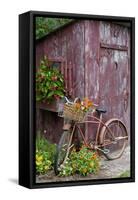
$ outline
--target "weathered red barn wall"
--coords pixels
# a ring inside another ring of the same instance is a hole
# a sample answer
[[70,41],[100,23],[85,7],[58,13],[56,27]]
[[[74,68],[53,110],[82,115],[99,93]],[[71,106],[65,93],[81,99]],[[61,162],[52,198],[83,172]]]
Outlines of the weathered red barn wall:
[[[129,29],[123,26],[118,25],[110,22],[98,22],[91,21],[86,22],[85,33],[85,75],[86,90],[85,95],[88,96],[96,102],[101,107],[105,108],[107,111],[107,113],[103,115],[105,120],[115,117],[120,118],[126,125],[129,132],[130,128],[130,68],[130,64],[129,62],[130,58],[129,45],[130,41],[130,36]],[[95,129],[89,126],[88,129],[89,134],[88,137],[93,137],[92,131]]]
[[[48,35],[45,39],[38,41],[36,47],[36,64],[39,66],[40,59],[45,55],[52,58],[57,57],[62,57],[66,61],[66,65],[73,68],[73,75],[74,95],[81,97],[87,96],[90,98],[101,107],[105,108],[107,112],[104,116],[105,120],[115,116],[123,120],[129,131],[130,125],[129,119],[130,113],[130,54],[129,50],[130,44],[130,35],[129,30],[127,27],[111,23],[112,22],[92,21],[86,20],[84,21],[78,21],[58,30],[52,34]],[[47,128],[47,134],[50,139],[54,141],[58,141],[63,121],[57,117],[55,121],[54,121],[56,113],[53,114],[53,122],[51,114],[47,111],[41,111],[37,111],[37,126],[43,130]],[[86,126],[86,137],[93,138],[95,130],[95,127]]]
[[[84,97],[84,73],[85,59],[84,61],[85,56],[84,51],[84,22],[82,21],[77,23],[73,23],[63,29],[57,31],[50,35],[45,38],[47,39],[42,40],[36,44],[36,66],[39,66],[40,61],[43,56],[46,55],[50,58],[60,57],[64,58],[65,61],[67,66],[72,67],[73,71],[73,77],[72,77],[74,85],[74,92],[75,96]],[[52,118],[50,112],[37,109],[37,117],[36,119],[37,129],[46,130],[47,130],[47,138],[53,141],[58,141],[62,131],[63,120],[60,119],[57,115],[57,113],[53,113],[53,117],[54,122],[53,123]],[[54,119],[55,119],[55,114],[57,117],[55,121]]]

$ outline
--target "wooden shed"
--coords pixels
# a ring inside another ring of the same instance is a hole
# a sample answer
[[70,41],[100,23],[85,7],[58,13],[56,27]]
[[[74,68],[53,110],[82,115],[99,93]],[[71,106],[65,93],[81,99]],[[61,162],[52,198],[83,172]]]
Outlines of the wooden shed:
[[[106,109],[107,111],[103,118],[106,120],[113,117],[118,117],[126,124],[129,133],[130,127],[130,35],[129,24],[105,21],[87,20],[76,20],[54,31],[41,39],[36,41],[36,67],[38,67],[42,58],[46,55],[56,64],[64,75],[66,84],[66,88],[70,91],[70,95],[74,97],[88,97],[101,107]],[[37,115],[36,122],[38,130],[42,130],[48,139],[57,143],[62,132],[62,126],[63,120],[57,116],[56,108],[51,107],[52,112],[47,110],[42,106],[37,106]],[[93,137],[94,133],[94,127],[89,127],[86,133],[86,138]]]

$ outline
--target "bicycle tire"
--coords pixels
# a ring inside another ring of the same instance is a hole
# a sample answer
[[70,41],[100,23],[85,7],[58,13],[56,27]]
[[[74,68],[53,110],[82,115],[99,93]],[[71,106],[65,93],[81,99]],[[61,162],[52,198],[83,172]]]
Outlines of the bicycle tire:
[[[71,151],[67,148],[69,148],[69,143],[71,143],[72,139],[71,140],[71,135],[70,131],[65,131],[63,132],[58,145],[57,146],[55,157],[54,167],[54,171],[57,176],[59,173],[59,169],[60,167],[64,162],[67,155],[67,153],[69,154],[69,152],[66,152],[68,151],[66,150]],[[65,149],[66,148],[68,149]]]
[[[103,153],[105,157],[109,160],[113,160],[121,157],[124,151],[127,144],[128,138],[128,134],[127,130],[125,126],[121,120],[114,118],[116,119],[111,119],[106,122],[104,127],[101,129],[100,138],[100,144],[106,144],[107,141],[109,142],[110,140],[111,144],[107,145],[104,146],[106,147],[103,147]],[[121,130],[116,132],[116,134],[118,134],[118,136],[115,136],[115,130],[114,132],[112,131],[115,137],[115,141],[113,141],[113,136],[112,138],[110,131],[109,133],[109,129],[111,130],[115,129],[115,126]],[[104,149],[109,150],[109,152],[108,153],[104,153]],[[121,138],[122,136],[122,140]]]

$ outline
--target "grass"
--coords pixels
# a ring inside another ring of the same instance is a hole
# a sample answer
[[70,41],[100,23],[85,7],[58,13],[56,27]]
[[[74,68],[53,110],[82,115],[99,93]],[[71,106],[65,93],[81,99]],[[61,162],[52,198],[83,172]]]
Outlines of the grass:
[[130,170],[127,170],[123,172],[116,178],[119,178],[130,177]]

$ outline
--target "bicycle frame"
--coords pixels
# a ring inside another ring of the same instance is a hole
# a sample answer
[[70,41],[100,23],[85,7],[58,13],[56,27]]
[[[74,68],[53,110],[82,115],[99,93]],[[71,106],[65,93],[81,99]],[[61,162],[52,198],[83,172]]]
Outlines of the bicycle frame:
[[[86,145],[88,146],[88,144],[85,138],[85,134],[84,134],[79,126],[81,124],[89,123],[94,124],[98,124],[96,135],[94,143],[94,145],[90,145],[94,147],[92,148],[100,147],[110,144],[115,140],[114,134],[108,126],[103,122],[102,117],[102,113],[99,113],[99,118],[94,116],[93,113],[94,112],[90,112],[88,113],[87,113],[83,121],[79,122],[74,122],[70,120],[69,119],[67,123],[64,123],[63,130],[67,131],[70,130],[71,126],[72,126],[72,122],[74,123],[73,128],[71,134],[71,139],[73,135],[76,128],[78,129],[85,144]],[[111,141],[106,144],[99,144],[98,140],[99,140],[100,131],[102,127],[106,127],[110,134],[112,138],[112,142]],[[66,102],[70,104],[72,104],[76,102],[77,101],[77,97],[74,102],[71,102],[66,96],[65,98]],[[91,120],[87,120],[87,117],[92,118]],[[96,103],[95,106],[97,106]]]
[[[111,159],[113,158],[107,157],[107,155],[110,151],[110,149],[102,148],[109,145],[116,144],[117,142],[114,132],[109,125],[110,121],[110,120],[109,120],[105,122],[104,123],[102,119],[102,115],[101,111],[100,114],[98,111],[98,117],[93,114],[95,112],[91,112],[87,113],[83,120],[84,121],[79,121],[75,122],[75,121],[65,118],[64,119],[64,123],[63,130],[69,132],[69,140],[64,161],[62,164],[64,164],[66,161],[69,155],[70,149],[74,146],[74,142],[72,142],[74,134],[76,129],[78,130],[86,147],[92,150],[97,150],[103,153],[106,158]],[[95,139],[90,141],[89,140],[87,141],[85,137],[85,133],[84,132],[80,126],[82,124],[89,124],[87,123],[93,124],[97,124],[97,127]],[[99,138],[103,138],[106,128],[110,134],[111,138],[105,140]],[[120,123],[121,122],[122,126],[126,129],[125,125],[117,118],[112,118],[111,120],[117,121]],[[127,134],[124,136],[119,137],[119,140],[128,138],[128,136]],[[123,154],[122,153],[124,150],[124,142],[121,153],[119,156]],[[117,132],[118,134],[118,131]]]
[[[83,121],[79,122],[75,122],[73,126],[73,128],[71,134],[71,139],[72,139],[75,129],[78,129],[80,133],[85,145],[88,146],[89,146],[89,145],[85,138],[85,135],[81,129],[79,125],[82,124],[89,123],[94,124],[98,124],[97,130],[96,133],[95,141],[93,141],[94,143],[93,148],[96,149],[98,147],[106,146],[103,144],[99,144],[98,141],[99,136],[100,132],[100,129],[104,126],[108,129],[114,141],[114,139],[115,139],[113,134],[109,127],[107,127],[105,123],[102,120],[102,112],[99,117],[99,118],[92,115],[90,115],[88,114]],[[67,130],[67,127],[72,127],[71,126],[71,122],[66,124],[65,124],[63,129],[65,130],[65,129]],[[92,118],[92,120],[86,120],[87,117]],[[69,130],[71,128],[68,129]],[[91,147],[92,149],[92,146]]]

